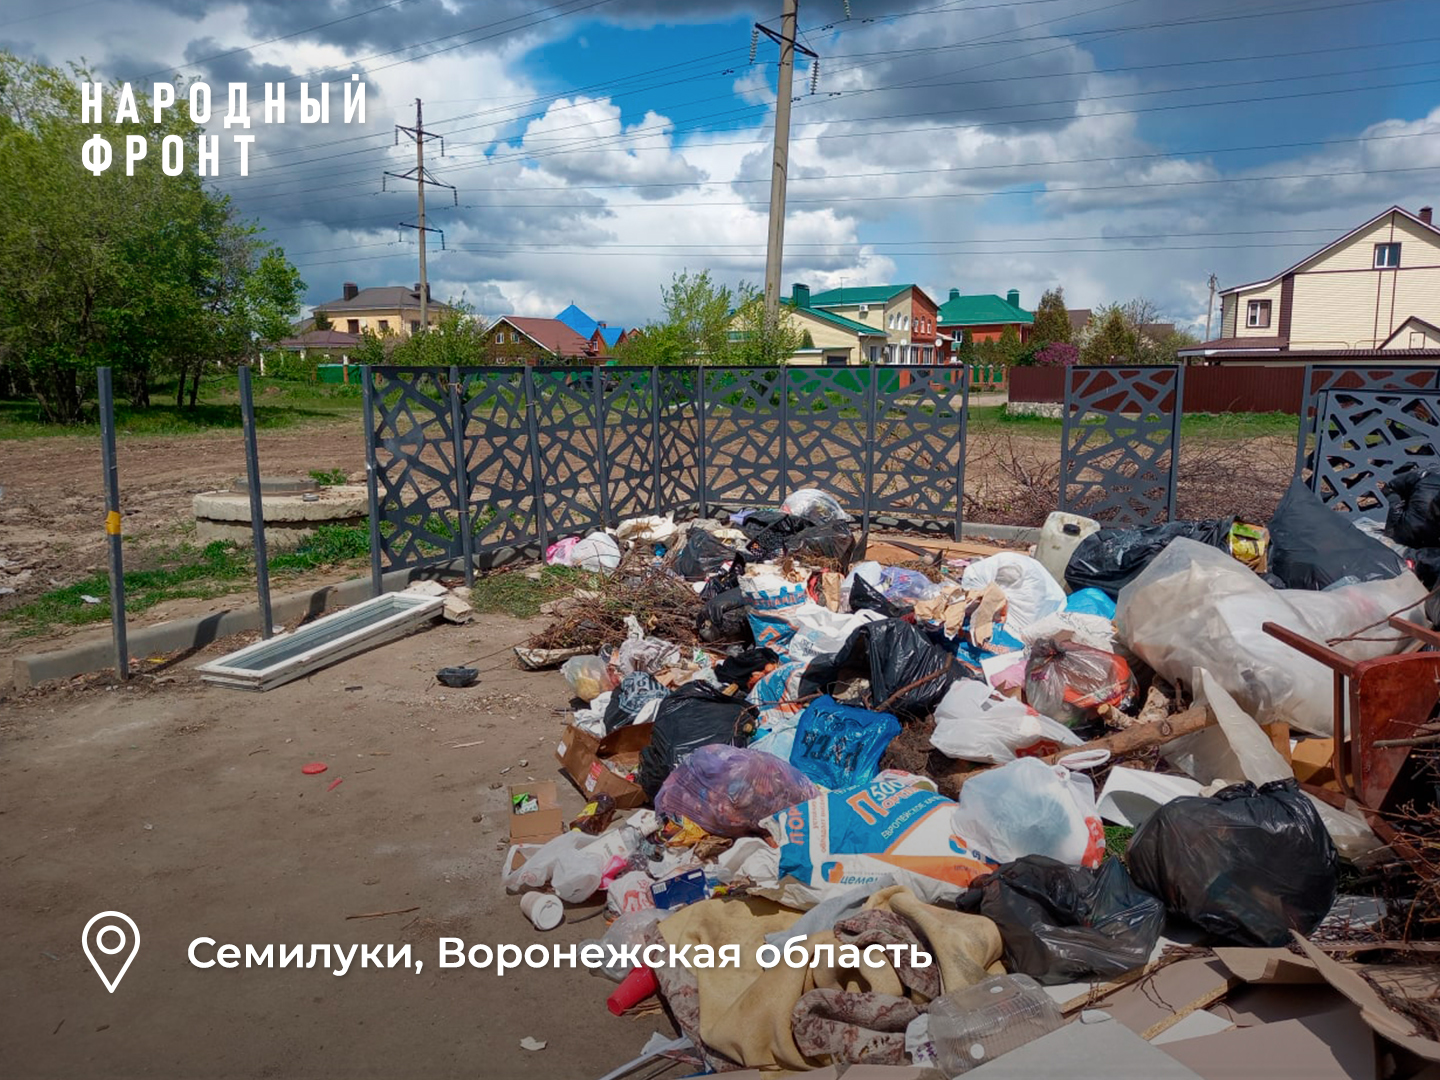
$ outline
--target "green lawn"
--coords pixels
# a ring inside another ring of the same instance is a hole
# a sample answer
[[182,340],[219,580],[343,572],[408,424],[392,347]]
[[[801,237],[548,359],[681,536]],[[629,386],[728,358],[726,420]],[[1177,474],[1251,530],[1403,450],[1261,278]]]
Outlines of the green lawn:
[[[1181,417],[1181,437],[1199,437],[1244,439],[1271,436],[1294,439],[1298,429],[1298,416],[1281,412],[1260,413],[1192,414]],[[1003,405],[971,407],[969,414],[969,430],[994,433],[1012,430],[1017,434],[1052,435],[1058,439],[1062,429],[1062,420],[1042,417],[1007,415]]]
[[[204,380],[195,409],[174,405],[174,384],[156,386],[151,392],[151,407],[136,410],[123,400],[116,401],[116,435],[186,435],[218,430],[237,430],[242,427],[237,376],[225,375]],[[254,382],[257,428],[275,429],[358,418],[363,400],[359,385],[316,384],[256,376]],[[0,400],[0,440],[65,435],[96,435],[99,430],[97,404],[88,401],[85,423],[58,426],[45,420],[37,403],[27,400]]]
[[[251,550],[218,540],[201,548],[187,542],[168,548],[126,549],[127,570],[124,575],[127,615],[138,614],[161,602],[181,598],[209,598],[254,588],[255,564]],[[0,622],[8,623],[14,637],[35,637],[59,626],[78,626],[110,620],[109,573],[97,573],[77,583],[48,591],[33,600],[0,613]],[[366,526],[324,525],[294,550],[271,553],[268,563],[273,591],[285,588],[285,580],[306,572],[333,567],[362,567],[369,558],[369,532]],[[100,602],[86,602],[86,595]]]

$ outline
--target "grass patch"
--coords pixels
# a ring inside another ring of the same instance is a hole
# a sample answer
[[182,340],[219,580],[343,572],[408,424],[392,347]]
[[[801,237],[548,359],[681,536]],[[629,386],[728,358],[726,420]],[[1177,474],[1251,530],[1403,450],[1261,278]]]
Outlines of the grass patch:
[[[198,549],[192,544],[142,552],[126,551],[126,561],[137,567],[124,573],[126,616],[138,614],[162,602],[175,599],[217,597],[252,587],[256,573],[252,551],[218,540]],[[80,626],[110,620],[109,574],[102,572],[43,594],[33,600],[0,613],[0,620],[11,624],[15,638],[39,636],[58,626]],[[273,593],[278,578],[359,561],[369,556],[369,529],[359,526],[324,525],[294,550],[275,553],[268,559]],[[100,603],[87,603],[85,596],[97,598]]]
[[[236,376],[228,375],[204,381],[195,407],[174,405],[175,386],[159,385],[151,391],[151,407],[137,409],[118,399],[115,407],[117,436],[186,435],[243,428]],[[363,403],[359,384],[315,384],[256,376],[255,383],[256,428],[278,429],[358,418]],[[62,435],[99,435],[98,406],[94,401],[87,402],[83,421],[66,426],[46,421],[37,403],[30,400],[0,400],[0,439],[23,439]]]
[[578,588],[588,588],[598,576],[572,567],[547,565],[541,568],[537,580],[527,576],[531,568],[498,571],[479,578],[472,589],[471,601],[476,611],[483,614],[504,614],[519,618],[530,618],[539,615],[541,604],[568,596]]
[[[1265,437],[1295,438],[1298,427],[1298,417],[1282,412],[1235,412],[1215,414],[1185,414],[1181,420],[1181,438],[1198,437],[1214,439],[1247,439]],[[969,411],[970,431],[991,431],[1008,430],[1018,434],[1052,435],[1058,439],[1062,431],[1062,420],[1047,417],[1009,414],[1004,405],[971,407]]]
[[1136,830],[1132,827],[1117,825],[1105,825],[1104,830],[1106,841],[1106,854],[1111,857],[1122,858],[1126,853],[1131,840]]
[[339,486],[347,483],[347,475],[345,471],[340,469],[330,470],[310,470],[309,477],[321,486]]

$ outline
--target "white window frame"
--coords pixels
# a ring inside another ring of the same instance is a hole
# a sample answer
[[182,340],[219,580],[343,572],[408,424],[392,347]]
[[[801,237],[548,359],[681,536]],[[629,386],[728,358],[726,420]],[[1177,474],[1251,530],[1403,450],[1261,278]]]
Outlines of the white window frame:
[[[1374,269],[1397,269],[1401,264],[1401,242],[1375,243],[1374,250]],[[1393,261],[1388,260],[1393,251]],[[1386,257],[1382,260],[1382,253]]]
[[[1261,329],[1268,328],[1271,324],[1271,301],[1267,299],[1252,299],[1247,301],[1247,316],[1246,327],[1250,329]],[[1264,320],[1259,322],[1258,315],[1263,312]]]

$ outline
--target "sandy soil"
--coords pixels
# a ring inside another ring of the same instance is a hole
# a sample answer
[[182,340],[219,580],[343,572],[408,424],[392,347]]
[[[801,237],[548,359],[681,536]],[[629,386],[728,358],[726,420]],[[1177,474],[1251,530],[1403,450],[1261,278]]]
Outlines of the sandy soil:
[[[503,617],[461,627],[439,625],[260,696],[204,686],[182,665],[131,689],[78,684],[0,701],[0,1045],[4,1074],[17,1077],[596,1077],[633,1057],[653,1031],[674,1032],[664,1015],[615,1019],[603,1004],[613,985],[582,970],[440,971],[437,939],[527,945],[540,938],[499,884],[507,831],[506,783],[558,777],[553,754],[569,692],[559,674],[518,672],[506,651],[535,626]],[[340,979],[323,969],[195,969],[185,957],[189,941],[201,935],[232,943],[409,944],[424,970],[355,968]],[[81,950],[81,931],[91,914],[122,910],[140,926],[142,947],[115,994],[107,993]],[[435,684],[434,670],[485,655],[480,686],[457,692]],[[604,923],[570,921],[544,939],[565,944],[600,936]],[[415,907],[415,913],[349,921],[347,915]],[[560,778],[562,806],[578,812],[580,795]],[[327,762],[321,776],[302,776],[303,763]],[[536,1053],[519,1047],[526,1035],[548,1044]]]

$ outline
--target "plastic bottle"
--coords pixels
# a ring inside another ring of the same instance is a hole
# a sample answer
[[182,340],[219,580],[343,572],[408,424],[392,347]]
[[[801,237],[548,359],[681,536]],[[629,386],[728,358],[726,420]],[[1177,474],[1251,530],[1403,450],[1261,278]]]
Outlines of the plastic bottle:
[[938,998],[929,1007],[930,1029],[940,1069],[951,1080],[1005,1053],[1061,1027],[1065,1021],[1056,1004],[1033,978],[1021,974],[997,976]]
[[1065,571],[1075,549],[1083,538],[1100,529],[1100,523],[1096,520],[1071,513],[1057,511],[1049,514],[1043,526],[1035,557],[1067,592],[1071,591],[1065,580]]

